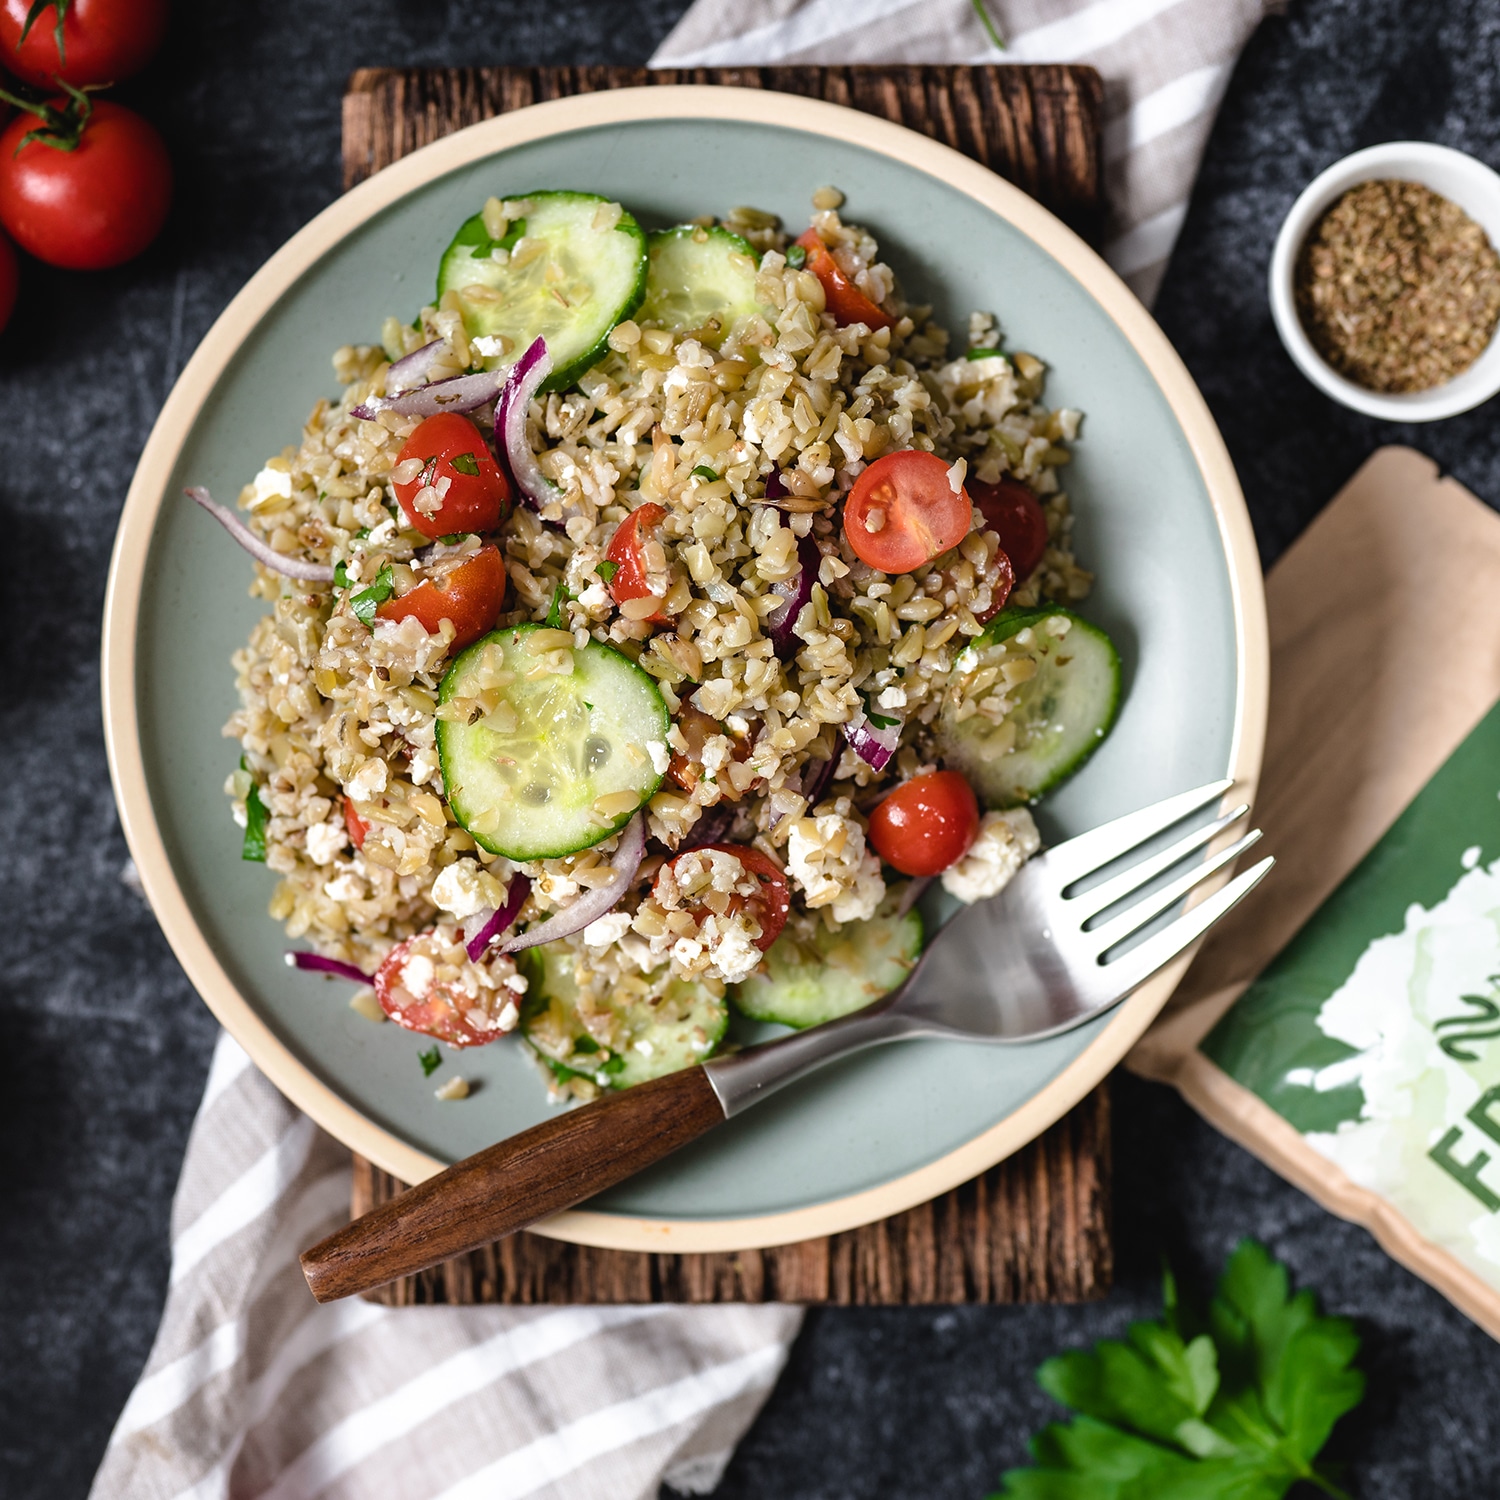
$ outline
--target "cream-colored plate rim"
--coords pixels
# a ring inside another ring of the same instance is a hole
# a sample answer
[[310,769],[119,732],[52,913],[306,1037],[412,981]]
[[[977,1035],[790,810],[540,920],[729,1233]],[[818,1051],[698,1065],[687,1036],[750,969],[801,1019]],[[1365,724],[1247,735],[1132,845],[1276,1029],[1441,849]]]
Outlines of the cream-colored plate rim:
[[[149,799],[137,718],[136,635],[150,538],[177,457],[205,399],[242,344],[286,289],[323,254],[399,198],[444,174],[523,143],[590,127],[664,118],[767,122],[766,92],[707,86],[659,86],[578,96],[542,103],[464,129],[397,161],[330,205],[269,259],[216,321],[180,375],[149,437],[123,508],[109,574],[103,625],[102,688],[106,748],[124,833],[156,917],[187,975],[214,1014],[270,1080],[321,1127],[399,1179],[417,1183],[443,1166],[365,1117],[300,1063],[240,994],[199,929],[175,878]],[[1261,571],[1250,522],[1231,461],[1207,406],[1176,352],[1134,295],[1094,251],[1034,200],[972,160],[913,131],[841,106],[782,94],[776,99],[775,124],[857,145],[927,173],[993,210],[1049,253],[1111,317],[1150,370],[1185,434],[1210,496],[1229,567],[1236,640],[1237,693],[1229,772],[1246,801],[1253,795],[1262,757],[1268,684],[1268,647]],[[781,1214],[729,1220],[652,1220],[584,1210],[563,1213],[538,1229],[561,1240],[610,1248],[684,1252],[732,1251],[788,1243],[842,1231],[912,1208],[969,1180],[1017,1150],[1055,1122],[1113,1069],[1164,1005],[1189,963],[1185,956],[1123,1003],[1100,1034],[1064,1071],[1007,1118],[937,1161],[876,1188]]]

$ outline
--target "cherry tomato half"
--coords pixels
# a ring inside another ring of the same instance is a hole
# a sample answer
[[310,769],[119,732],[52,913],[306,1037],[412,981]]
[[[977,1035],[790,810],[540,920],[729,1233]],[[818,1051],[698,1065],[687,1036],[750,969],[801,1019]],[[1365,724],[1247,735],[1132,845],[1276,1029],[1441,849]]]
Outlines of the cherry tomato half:
[[[645,550],[651,531],[667,516],[663,506],[649,502],[635,509],[619,526],[606,550],[606,560],[616,567],[608,586],[612,597],[617,604],[650,596]],[[669,617],[659,610],[646,618],[657,624],[669,624]]]
[[[761,895],[748,900],[749,910],[762,930],[755,944],[763,952],[770,948],[785,927],[790,907],[790,893],[785,876],[776,863],[759,850],[747,845],[720,843],[705,845],[691,852],[719,851],[736,857],[745,870],[760,881]],[[728,905],[728,912],[740,911],[748,903],[742,898],[734,895]],[[672,864],[688,856],[686,852],[667,864]],[[700,920],[704,914],[701,910],[695,914]]]
[[955,771],[937,771],[918,776],[896,788],[875,808],[869,822],[869,838],[880,857],[903,874],[915,877],[936,876],[965,856],[978,831],[980,815],[975,794],[965,779]]
[[858,477],[845,505],[843,525],[846,537],[856,555],[870,566],[890,574],[912,571],[959,544],[972,528],[972,506],[966,490],[954,491],[949,480],[950,465],[930,452],[906,450],[885,455],[871,463]]
[[0,333],[4,330],[14,309],[17,300],[19,281],[19,267],[17,258],[9,241],[0,235]]
[[1025,581],[1039,564],[1048,543],[1048,531],[1045,513],[1039,499],[1023,482],[1005,477],[994,485],[977,482],[972,485],[972,500],[982,513],[986,529],[998,533],[1002,548],[1010,559],[1016,581]]
[[504,562],[497,547],[489,543],[475,552],[438,565],[434,577],[427,578],[406,594],[386,600],[375,611],[380,618],[396,621],[414,616],[430,634],[437,633],[444,617],[453,623],[456,633],[451,649],[457,652],[492,629],[505,599],[507,577]]
[[421,956],[412,952],[412,947],[424,934],[419,934],[397,945],[388,954],[373,978],[377,999],[389,1018],[406,1029],[430,1035],[458,1048],[486,1044],[502,1033],[497,1029],[479,1031],[467,1020],[467,1011],[475,1005],[474,999],[460,991],[430,979],[409,988],[406,981],[406,966]]
[[[78,88],[114,83],[140,70],[156,51],[164,35],[168,14],[168,0],[47,0],[28,29],[27,22],[34,8],[33,0],[0,0],[0,62],[13,73],[38,87],[50,87],[58,77]],[[62,48],[58,46],[58,18],[62,18]]]
[[446,412],[427,418],[414,430],[399,452],[396,468],[417,460],[423,467],[411,480],[394,482],[393,487],[401,509],[413,527],[430,540],[460,532],[484,533],[496,530],[509,512],[511,489],[475,423],[460,413]]
[[47,123],[34,114],[20,114],[0,136],[0,222],[19,246],[46,263],[67,269],[94,270],[116,266],[137,256],[152,242],[165,222],[172,198],[172,166],[157,130],[136,113],[106,100],[94,102],[75,149],[65,150],[35,140],[22,147],[23,136]]
[[356,850],[362,849],[366,837],[369,831],[369,825],[354,809],[352,802],[344,800],[344,819],[351,842]]
[[795,243],[806,251],[806,268],[816,276],[823,287],[826,307],[841,327],[862,322],[872,330],[894,326],[895,319],[862,293],[846,276],[821,238],[814,229],[810,228]]
[[[749,742],[732,733],[721,723],[685,701],[676,717],[676,723],[690,747],[687,754],[673,751],[667,774],[682,790],[692,792],[703,775],[702,760],[703,748],[709,738],[722,733],[731,741],[731,759],[742,762],[750,757],[752,747]],[[736,801],[740,796],[725,776],[719,783],[723,800]]]

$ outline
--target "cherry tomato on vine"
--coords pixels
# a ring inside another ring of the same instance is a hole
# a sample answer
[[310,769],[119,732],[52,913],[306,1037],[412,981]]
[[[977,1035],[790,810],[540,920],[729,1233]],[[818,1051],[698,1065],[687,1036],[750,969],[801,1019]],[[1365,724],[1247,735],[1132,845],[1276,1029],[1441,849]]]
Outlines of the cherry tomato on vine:
[[17,298],[19,281],[19,264],[13,248],[8,240],[0,235],[0,333],[4,330],[14,309]]
[[451,650],[459,651],[492,629],[505,600],[507,578],[504,562],[496,546],[484,545],[479,551],[438,564],[433,577],[425,579],[409,592],[381,603],[375,612],[379,618],[393,620],[415,617],[429,634],[437,633],[444,617],[453,623],[456,633]]
[[972,528],[972,504],[963,487],[955,492],[949,480],[950,465],[933,453],[908,449],[875,459],[859,476],[844,506],[844,533],[856,555],[865,563],[886,573],[910,572],[959,544]]
[[39,87],[52,87],[57,78],[77,87],[108,85],[128,77],[146,64],[162,42],[168,16],[168,0],[0,0],[0,62],[14,74]]
[[[771,947],[785,926],[790,908],[789,888],[785,876],[776,863],[759,850],[747,845],[720,843],[701,846],[700,850],[686,851],[664,865],[663,870],[691,853],[716,851],[735,856],[747,872],[760,882],[761,892],[757,897],[743,898],[737,895],[730,898],[727,911],[733,912],[748,908],[761,929],[761,936],[754,941],[762,953]],[[707,910],[699,909],[694,914],[701,921]]]
[[805,267],[822,283],[826,307],[841,327],[862,322],[872,330],[894,326],[895,319],[862,293],[847,277],[816,230],[809,228],[796,242],[806,253]]
[[[612,597],[617,604],[650,596],[646,548],[652,539],[651,532],[666,516],[665,508],[648,501],[636,509],[621,523],[606,549],[606,561],[615,568],[608,585]],[[668,616],[658,610],[646,618],[653,624],[670,624]]]
[[393,488],[401,508],[411,525],[429,539],[465,532],[481,533],[496,530],[510,511],[511,486],[496,462],[477,426],[467,416],[449,411],[426,418],[406,440],[397,458],[396,471],[403,472],[403,466],[418,463],[421,468],[408,479],[394,481]]
[[[457,1048],[486,1044],[501,1034],[498,1029],[478,1030],[466,1017],[476,1003],[472,996],[432,978],[432,965],[421,955],[410,952],[423,933],[398,944],[390,951],[373,978],[377,999],[389,1018],[406,1029],[433,1036]],[[420,961],[425,971],[418,980],[415,973],[408,983],[407,966]]]
[[136,113],[107,101],[96,102],[81,94],[17,116],[0,136],[0,222],[20,247],[50,265],[77,270],[105,269],[134,258],[153,241],[165,221],[172,198],[172,168],[164,145],[156,129]]
[[982,513],[986,529],[998,532],[1001,546],[1011,560],[1016,581],[1025,581],[1039,564],[1048,543],[1047,521],[1040,500],[1024,483],[1012,478],[1003,478],[996,484],[974,483],[971,487],[973,502]]
[[914,877],[936,876],[965,856],[978,831],[980,815],[975,794],[965,779],[955,771],[939,771],[920,775],[896,788],[875,809],[869,821],[869,840],[882,859],[902,873]]

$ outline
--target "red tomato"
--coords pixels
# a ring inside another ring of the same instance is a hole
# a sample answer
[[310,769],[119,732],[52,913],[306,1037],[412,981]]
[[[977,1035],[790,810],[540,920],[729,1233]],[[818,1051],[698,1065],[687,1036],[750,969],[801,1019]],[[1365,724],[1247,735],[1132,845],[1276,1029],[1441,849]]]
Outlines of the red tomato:
[[937,771],[918,776],[896,788],[875,808],[869,822],[869,838],[880,857],[903,874],[916,877],[936,876],[962,858],[974,841],[981,819],[975,795],[966,780],[955,771]]
[[894,326],[895,319],[862,293],[845,275],[815,229],[810,228],[795,242],[807,252],[806,268],[816,276],[823,287],[826,307],[841,327],[862,322],[872,330]]
[[[59,77],[76,87],[112,84],[138,71],[156,51],[164,35],[168,13],[168,0],[44,0],[39,8],[30,0],[0,0],[0,62],[16,75],[37,86],[48,87]],[[28,19],[35,8],[38,12],[28,28]],[[61,48],[57,39],[61,20]]]
[[441,621],[447,617],[457,630],[451,650],[458,651],[492,629],[504,601],[507,583],[506,567],[497,547],[491,544],[483,546],[476,552],[454,560],[406,594],[384,601],[375,612],[381,618],[395,621],[415,616],[429,633],[437,633]]
[[996,552],[990,577],[991,601],[987,609],[973,611],[976,621],[984,625],[1004,608],[1016,584],[1016,573],[1008,555],[1003,548]]
[[[692,853],[714,850],[733,855],[747,871],[761,882],[761,896],[750,899],[751,912],[761,928],[761,934],[755,944],[763,953],[773,944],[785,926],[790,908],[789,889],[783,872],[770,858],[757,849],[744,845],[723,843],[706,845]],[[731,898],[728,909],[730,913],[742,909],[744,902],[737,896]],[[675,857],[679,859],[686,857],[686,853]]]
[[409,481],[393,483],[396,497],[411,526],[430,539],[465,532],[481,533],[496,530],[509,512],[511,489],[476,425],[463,414],[448,412],[426,418],[408,438],[399,453],[396,467],[415,459],[423,465],[421,472]]
[[[666,511],[662,506],[649,502],[635,509],[620,525],[610,542],[606,552],[606,560],[616,566],[608,586],[612,597],[617,604],[648,596],[651,592],[647,583],[648,570],[644,554],[650,531],[666,517]],[[670,624],[668,616],[658,611],[647,617],[653,624]]]
[[344,815],[347,831],[355,849],[361,849],[369,830],[369,824],[355,812],[352,802],[344,800]]
[[[688,755],[673,751],[667,775],[683,790],[691,792],[702,777],[702,752],[707,739],[724,733],[732,744],[731,757],[740,762],[749,758],[751,745],[732,733],[722,724],[696,708],[689,702],[684,702],[676,717],[676,722],[689,746]],[[739,796],[726,775],[719,784],[723,800],[736,801]]]
[[0,235],[0,333],[4,330],[14,309],[18,294],[19,268],[16,255],[8,240]]
[[26,133],[56,124],[26,112],[13,121],[0,137],[0,222],[22,248],[48,264],[69,269],[92,270],[116,266],[141,253],[155,238],[166,219],[172,196],[172,168],[164,145],[155,128],[133,112],[108,101],[92,102],[75,149],[64,150],[39,140],[20,145]]
[[503,1034],[498,1030],[478,1030],[468,1021],[466,1013],[475,1003],[473,998],[434,981],[419,998],[404,983],[406,966],[413,956],[409,950],[417,938],[410,938],[393,948],[375,974],[373,982],[379,1002],[389,1018],[405,1028],[430,1035],[459,1048],[484,1044]]
[[890,574],[912,571],[957,545],[970,532],[973,506],[965,489],[954,492],[949,481],[949,465],[934,454],[918,450],[904,450],[876,459],[859,475],[844,507],[844,532],[855,554],[870,566]]
[[993,485],[975,482],[972,488],[972,499],[984,517],[985,529],[997,532],[1003,549],[1010,559],[1016,580],[1023,581],[1028,578],[1040,562],[1048,542],[1048,531],[1045,513],[1039,500],[1025,484],[1015,479],[1005,478]]

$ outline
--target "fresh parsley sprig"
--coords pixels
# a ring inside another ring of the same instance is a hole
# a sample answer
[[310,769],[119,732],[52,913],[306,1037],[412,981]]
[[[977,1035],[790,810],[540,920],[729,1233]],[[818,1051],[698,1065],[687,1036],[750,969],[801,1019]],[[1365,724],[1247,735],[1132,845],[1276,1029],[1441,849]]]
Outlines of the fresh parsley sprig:
[[1050,1425],[1032,1440],[1035,1467],[1006,1472],[997,1500],[1277,1500],[1300,1480],[1342,1500],[1347,1495],[1315,1461],[1339,1418],[1361,1402],[1364,1376],[1351,1366],[1360,1342],[1348,1320],[1319,1315],[1311,1290],[1290,1294],[1287,1273],[1259,1244],[1245,1239],[1230,1256],[1205,1317],[1195,1318],[1179,1304],[1172,1274],[1165,1275],[1163,1318],[1131,1324],[1124,1341],[1103,1340],[1091,1352],[1073,1351],[1048,1360],[1037,1373],[1046,1392],[1079,1414],[1070,1423]]

